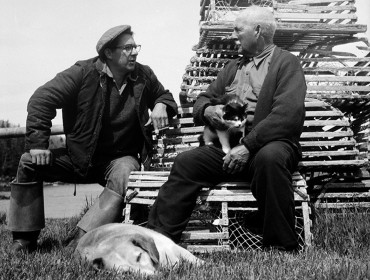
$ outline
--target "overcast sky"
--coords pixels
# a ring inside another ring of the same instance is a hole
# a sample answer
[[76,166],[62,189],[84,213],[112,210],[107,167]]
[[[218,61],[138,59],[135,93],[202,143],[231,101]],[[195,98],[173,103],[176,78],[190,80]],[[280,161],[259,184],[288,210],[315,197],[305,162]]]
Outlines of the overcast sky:
[[[1,60],[0,75],[0,120],[8,120],[13,124],[24,126],[27,114],[26,109],[28,99],[38,87],[54,77],[59,72],[73,65],[77,60],[86,59],[96,56],[95,44],[102,34],[108,29],[114,26],[124,24],[130,24],[135,34],[135,41],[143,46],[138,58],[139,62],[150,66],[154,71],[163,85],[171,91],[177,100],[185,68],[190,63],[190,59],[194,54],[192,47],[197,43],[199,36],[199,0],[137,0],[133,1],[121,0],[0,0],[0,56]],[[357,0],[359,23],[366,24],[370,27],[370,0]],[[62,124],[60,112],[53,123]]]

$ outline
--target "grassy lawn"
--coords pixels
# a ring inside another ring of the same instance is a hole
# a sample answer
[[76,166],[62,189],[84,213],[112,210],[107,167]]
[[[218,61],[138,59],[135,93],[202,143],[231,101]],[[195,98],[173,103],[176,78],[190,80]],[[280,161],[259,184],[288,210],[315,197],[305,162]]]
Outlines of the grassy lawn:
[[[314,236],[314,246],[302,253],[294,255],[285,253],[252,251],[238,252],[221,252],[199,255],[208,263],[202,267],[195,268],[186,263],[182,263],[178,268],[172,270],[164,269],[149,279],[226,279],[344,279],[370,279],[370,210],[358,210],[340,210],[335,212],[328,210],[317,211],[313,232]],[[90,267],[73,258],[72,254],[64,248],[65,244],[71,236],[74,228],[79,218],[61,219],[49,219],[39,239],[40,250],[34,254],[15,256],[9,253],[8,248],[11,243],[11,236],[5,225],[5,215],[0,213],[0,279],[148,279],[142,275],[131,273],[119,273],[115,271],[95,271]]]

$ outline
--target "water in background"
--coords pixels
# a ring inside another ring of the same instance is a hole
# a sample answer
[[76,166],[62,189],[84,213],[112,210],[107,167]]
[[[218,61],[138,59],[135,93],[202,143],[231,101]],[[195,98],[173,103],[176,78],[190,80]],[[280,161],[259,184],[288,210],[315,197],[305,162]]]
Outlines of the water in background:
[[[100,185],[96,184],[76,184],[76,196],[73,195],[74,191],[74,184],[61,184],[59,185],[49,185],[44,187],[44,198],[45,214],[46,218],[61,218],[70,217],[74,216],[79,215],[82,210],[86,205],[86,200],[90,203],[97,198],[104,188]],[[0,212],[8,212],[9,203],[9,199],[0,199]],[[11,193],[7,192],[1,192],[0,195],[2,196],[9,197]]]

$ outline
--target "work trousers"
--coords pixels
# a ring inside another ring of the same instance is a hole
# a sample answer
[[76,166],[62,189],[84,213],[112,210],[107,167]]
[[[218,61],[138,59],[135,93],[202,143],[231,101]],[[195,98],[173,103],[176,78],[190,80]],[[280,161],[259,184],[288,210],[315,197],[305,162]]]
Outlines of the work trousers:
[[294,193],[292,183],[292,173],[296,170],[300,157],[299,150],[287,141],[274,141],[267,144],[249,158],[247,166],[240,174],[230,175],[225,172],[222,167],[225,154],[221,149],[212,145],[203,146],[181,153],[176,157],[167,182],[161,187],[157,198],[149,214],[148,227],[164,234],[169,237],[177,243],[180,241],[181,235],[185,229],[195,206],[197,197],[202,187],[211,187],[223,181],[246,181],[251,183],[251,190],[257,201],[259,215],[262,219],[263,247],[276,247],[288,250],[296,249],[298,245],[298,239],[295,230],[295,220]]
[[31,155],[28,153],[24,153],[21,157],[18,168],[16,181],[19,183],[35,182],[40,181],[54,182],[59,181],[71,183],[97,183],[110,189],[123,196],[125,195],[129,176],[131,171],[140,169],[140,165],[137,158],[130,156],[126,156],[114,159],[110,161],[103,162],[92,166],[87,175],[83,177],[77,174],[75,171],[70,158],[65,148],[60,148],[58,149],[52,149],[52,165],[44,166],[40,166],[32,164]]

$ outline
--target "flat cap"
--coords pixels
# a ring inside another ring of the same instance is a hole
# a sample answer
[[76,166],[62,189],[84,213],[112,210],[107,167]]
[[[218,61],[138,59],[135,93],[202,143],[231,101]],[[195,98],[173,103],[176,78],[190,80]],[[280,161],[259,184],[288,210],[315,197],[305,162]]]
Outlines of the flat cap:
[[111,28],[104,33],[101,37],[97,43],[96,48],[98,54],[105,49],[105,47],[108,43],[112,41],[116,38],[121,34],[125,32],[131,32],[131,26],[129,25],[122,25],[118,26]]

